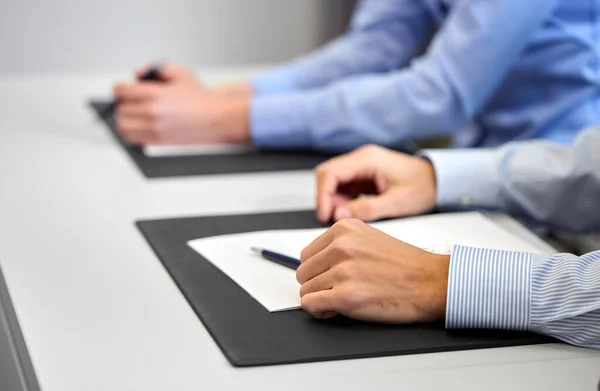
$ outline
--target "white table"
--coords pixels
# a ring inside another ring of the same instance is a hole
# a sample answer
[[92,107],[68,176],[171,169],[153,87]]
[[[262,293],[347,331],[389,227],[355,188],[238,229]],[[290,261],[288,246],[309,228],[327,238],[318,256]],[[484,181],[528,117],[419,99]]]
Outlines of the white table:
[[[145,218],[306,209],[313,207],[314,182],[310,172],[295,172],[152,180],[145,180],[85,105],[87,97],[108,94],[110,84],[120,75],[15,76],[0,81],[0,262],[38,383],[43,391],[252,389],[284,390],[411,390],[415,389],[480,390],[538,389],[543,390],[594,389],[600,375],[600,353],[558,344],[259,368],[239,369],[230,366],[134,225],[134,219]],[[212,74],[212,81],[246,73],[239,70]]]

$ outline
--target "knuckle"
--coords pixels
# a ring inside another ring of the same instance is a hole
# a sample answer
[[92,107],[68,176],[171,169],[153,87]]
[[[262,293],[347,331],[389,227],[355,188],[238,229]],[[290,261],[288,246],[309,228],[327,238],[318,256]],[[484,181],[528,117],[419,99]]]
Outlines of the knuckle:
[[333,236],[335,238],[344,231],[343,224],[342,225],[343,220],[341,220],[336,222],[329,228],[328,232],[330,232]]
[[299,284],[304,284],[307,280],[306,276],[307,274],[305,271],[306,268],[302,265],[297,269],[296,274],[296,279]]
[[327,172],[327,168],[325,164],[321,164],[315,167],[315,171],[316,175],[320,177],[324,176]]
[[309,313],[313,313],[317,312],[317,304],[315,300],[309,299],[305,296],[304,295],[301,299],[301,305],[304,310]]
[[302,284],[299,290],[299,294],[301,298],[305,296],[307,292],[308,288],[307,289],[307,284]]
[[150,119],[155,120],[160,117],[160,107],[158,103],[159,102],[153,101],[149,104],[148,109],[148,115]]
[[[303,263],[309,260],[311,257],[312,256],[309,248],[305,248],[301,251],[300,258],[301,262]],[[302,266],[301,267],[302,269]]]
[[347,218],[348,219],[343,219],[335,223],[333,227],[335,229],[336,233],[342,233],[352,228],[352,224],[351,219]]
[[369,156],[378,154],[380,153],[382,149],[380,146],[374,144],[370,144],[364,146],[359,149],[359,151],[366,155],[370,155]]
[[339,225],[339,230],[340,228],[341,232],[353,231],[355,230],[364,224],[361,220],[354,218],[349,218],[341,220],[335,225]]
[[329,163],[325,163],[318,166],[315,169],[316,177],[320,180],[325,180],[329,178],[333,175],[332,171],[332,167]]
[[[300,258],[301,262],[305,262],[307,260],[308,256],[308,252],[306,248],[305,248],[301,251],[300,256]],[[297,272],[301,270],[299,269],[298,269]]]
[[344,238],[338,238],[331,243],[330,248],[331,256],[334,258],[340,259],[345,257],[351,253],[351,246],[352,244],[350,239]]
[[345,308],[357,308],[363,306],[367,302],[369,298],[369,294],[363,289],[351,286],[348,286],[347,289],[344,289],[341,295],[341,299]]
[[162,134],[162,130],[163,130],[161,125],[160,122],[155,119],[153,119],[149,121],[147,127],[147,131],[155,135],[159,135]]
[[335,274],[338,281],[349,281],[353,280],[356,276],[357,275],[356,270],[352,264],[347,262],[338,265],[334,268]]
[[119,83],[120,84],[115,85],[113,89],[113,91],[114,95],[119,96],[120,96],[123,94],[125,87],[123,84]]
[[117,128],[122,132],[127,133],[131,131],[131,126],[128,122],[124,121],[118,121],[117,124]]
[[354,218],[351,218],[347,223],[353,228],[359,228],[365,225],[365,224],[362,220]]

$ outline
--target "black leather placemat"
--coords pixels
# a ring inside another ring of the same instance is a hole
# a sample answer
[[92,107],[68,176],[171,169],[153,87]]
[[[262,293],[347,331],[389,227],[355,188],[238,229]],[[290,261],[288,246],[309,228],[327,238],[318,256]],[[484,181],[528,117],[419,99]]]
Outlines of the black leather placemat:
[[104,115],[110,102],[91,101],[90,105],[100,118],[107,126],[140,170],[146,177],[151,178],[221,174],[303,170],[312,169],[332,156],[309,151],[302,151],[288,150],[284,151],[270,150],[253,151],[241,154],[225,154],[186,156],[148,157],[144,154],[141,148],[133,147],[125,142],[116,131],[115,124],[115,119],[113,115]]
[[441,324],[429,325],[391,326],[363,323],[342,318],[325,321],[315,320],[301,310],[275,313],[270,313],[227,276],[187,245],[189,240],[218,235],[277,229],[298,229],[319,227],[312,211],[247,215],[201,217],[148,221],[140,221],[137,225],[193,309],[231,364],[235,366],[257,366],[423,353],[523,345],[555,342],[549,338],[527,333],[480,330],[446,331]]

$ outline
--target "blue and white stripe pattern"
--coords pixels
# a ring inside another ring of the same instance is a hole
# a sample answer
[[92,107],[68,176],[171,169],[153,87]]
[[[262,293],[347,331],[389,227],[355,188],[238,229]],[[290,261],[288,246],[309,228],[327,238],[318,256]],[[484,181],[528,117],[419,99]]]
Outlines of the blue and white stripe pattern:
[[600,251],[580,257],[568,254],[549,256],[527,253],[454,246],[450,264],[446,321],[446,328],[490,328],[529,331],[545,334],[575,345],[596,349],[600,349]]

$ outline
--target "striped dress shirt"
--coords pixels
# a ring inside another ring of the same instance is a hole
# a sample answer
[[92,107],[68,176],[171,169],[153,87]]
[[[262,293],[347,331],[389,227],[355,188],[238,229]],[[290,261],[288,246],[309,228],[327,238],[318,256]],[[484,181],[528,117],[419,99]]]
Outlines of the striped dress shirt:
[[[446,323],[448,328],[494,328],[531,331],[548,335],[576,345],[600,349],[600,250],[580,257],[568,254],[561,254],[553,256],[455,246],[451,256]],[[423,152],[436,168],[438,207],[443,210],[469,209],[474,207],[508,212],[526,221],[562,230],[584,232],[600,231],[600,127],[583,132],[572,147],[541,141],[517,142],[495,149],[428,150]]]
[[530,331],[551,336],[572,344],[600,350],[600,251],[580,257],[567,254],[549,256],[526,253],[455,246],[451,258],[449,278],[446,324],[446,328],[487,328]]

